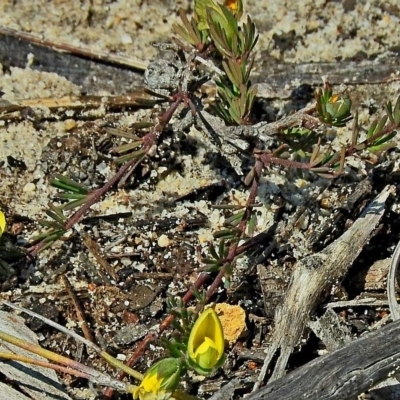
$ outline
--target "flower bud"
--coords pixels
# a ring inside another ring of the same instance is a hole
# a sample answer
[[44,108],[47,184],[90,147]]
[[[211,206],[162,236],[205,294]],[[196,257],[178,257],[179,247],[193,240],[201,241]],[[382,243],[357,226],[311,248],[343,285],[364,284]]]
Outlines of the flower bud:
[[133,394],[133,399],[148,400],[166,400],[173,394],[179,382],[182,369],[182,365],[180,359],[174,358],[165,358],[156,363],[146,372],[140,385]]
[[243,4],[242,0],[225,0],[224,4],[232,13],[237,19],[240,19],[243,13]]
[[326,105],[326,111],[335,119],[342,120],[346,118],[350,115],[351,104],[351,100],[346,96],[337,94],[330,97]]
[[213,369],[221,366],[224,361],[224,340],[223,331],[220,320],[215,312],[212,308],[208,308],[197,319],[192,329],[189,337],[187,349],[188,353],[188,364],[200,374],[207,375],[211,373]]

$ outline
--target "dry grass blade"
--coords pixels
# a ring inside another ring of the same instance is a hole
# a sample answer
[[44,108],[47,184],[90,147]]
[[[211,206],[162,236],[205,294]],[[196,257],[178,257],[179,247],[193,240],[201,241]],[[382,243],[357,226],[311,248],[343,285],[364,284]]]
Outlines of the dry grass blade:
[[66,290],[70,297],[75,309],[79,323],[85,338],[91,342],[95,343],[94,337],[92,335],[88,325],[85,318],[83,310],[77,297],[67,276],[61,275],[61,280]]
[[75,97],[67,96],[60,98],[44,98],[20,100],[16,102],[0,101],[0,120],[9,121],[20,120],[24,111],[31,108],[37,108],[46,107],[53,113],[59,114],[63,115],[68,110],[79,112],[103,107],[107,110],[116,110],[128,107],[151,107],[164,100],[157,99],[148,94],[144,89],[139,89],[128,94],[115,96],[77,96]]
[[48,325],[70,336],[79,342],[83,343],[94,351],[99,352],[102,350],[90,341],[83,338],[74,332],[52,321],[51,320],[36,313],[7,301],[2,301],[2,304],[13,309],[23,312],[42,321]]
[[114,269],[106,259],[102,253],[101,249],[97,242],[92,239],[88,233],[84,232],[82,235],[83,242],[100,267],[98,272],[102,279],[108,279],[104,277],[105,273],[108,274],[116,281],[119,280]]
[[[83,343],[102,357],[109,363],[115,367],[119,368],[128,374],[139,380],[143,379],[143,375],[125,365],[121,362],[115,359],[96,345],[72,331],[53,321],[36,313],[7,301],[1,303],[13,309],[19,310],[40,320],[71,337],[78,341]],[[115,387],[114,383],[109,384],[108,382],[111,378],[106,375],[91,369],[81,364],[68,359],[73,363],[75,368],[82,370],[86,373],[90,370],[95,372],[96,381],[93,381],[101,385]],[[66,359],[66,357],[59,356],[60,359]]]

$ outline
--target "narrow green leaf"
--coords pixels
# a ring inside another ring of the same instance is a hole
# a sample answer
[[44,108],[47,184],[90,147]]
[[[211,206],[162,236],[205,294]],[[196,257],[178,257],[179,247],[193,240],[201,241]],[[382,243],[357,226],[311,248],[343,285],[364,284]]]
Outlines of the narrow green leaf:
[[371,125],[366,134],[367,139],[368,138],[371,137],[375,133],[376,127],[378,123],[378,119],[376,119],[378,118],[374,119],[372,123],[371,124]]
[[209,247],[209,251],[212,256],[213,256],[215,260],[214,261],[219,259],[220,257],[218,253],[217,253],[213,244],[211,243]]
[[142,140],[131,143],[129,143],[115,147],[112,150],[113,153],[124,153],[132,150],[142,145],[143,143],[143,141]]
[[83,197],[85,198],[75,200],[68,203],[62,208],[67,211],[68,211],[78,207],[80,207],[86,203],[88,199],[87,197]]
[[60,223],[53,220],[39,220],[38,222],[42,227],[56,229],[62,229],[64,226],[64,224],[60,224]]
[[54,177],[55,178],[50,180],[50,184],[55,187],[59,189],[76,193],[86,194],[90,191],[85,186],[81,184],[76,182],[65,176],[59,174]]
[[219,261],[216,259],[202,258],[201,261],[204,264],[209,265],[213,265],[217,263]]
[[386,116],[382,117],[377,126],[375,130],[375,133],[377,133],[381,132],[384,128],[388,119],[388,118],[387,114]]
[[[71,199],[75,200],[80,199],[86,199],[87,197],[87,195],[75,193],[60,193],[56,195],[57,198],[64,199]],[[65,209],[65,207],[61,207],[64,209]]]
[[224,258],[225,256],[225,240],[221,239],[223,240],[220,240],[219,245],[219,256],[220,258]]
[[223,230],[217,231],[213,233],[213,237],[217,239],[219,238],[223,238],[228,239],[236,237],[232,229],[226,229],[228,230]]
[[395,142],[387,142],[379,145],[368,147],[368,151],[372,152],[373,153],[379,153],[385,151],[386,151],[392,148],[395,148],[399,145]]
[[357,109],[354,113],[354,116],[352,130],[351,145],[354,146],[358,143],[359,137],[359,124],[358,113]]
[[143,150],[138,150],[138,151],[124,155],[119,157],[114,160],[114,163],[119,164],[121,164],[125,162],[135,158],[139,158],[146,154],[147,153]]

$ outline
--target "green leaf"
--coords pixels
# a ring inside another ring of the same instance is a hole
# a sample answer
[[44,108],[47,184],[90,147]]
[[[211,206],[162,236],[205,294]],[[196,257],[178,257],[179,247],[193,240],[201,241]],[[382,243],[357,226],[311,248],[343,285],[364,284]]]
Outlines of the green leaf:
[[399,96],[396,101],[394,108],[393,107],[391,102],[389,101],[386,106],[386,110],[389,118],[392,124],[400,124],[400,96]]
[[238,24],[237,22],[228,8],[219,4],[215,7],[207,7],[206,12],[207,10],[207,20],[209,27],[219,25],[221,30],[225,32],[226,38],[228,39],[228,43],[232,43],[233,39],[238,35]]
[[367,148],[368,150],[369,151],[374,153],[384,151],[397,146],[395,142],[389,142],[392,138],[396,136],[397,132],[395,131],[394,131],[382,137],[378,138]]
[[399,145],[395,142],[386,142],[386,143],[379,145],[368,147],[368,151],[372,152],[373,153],[377,153],[381,152],[386,151],[392,148],[395,148]]
[[131,143],[129,143],[119,146],[113,148],[112,151],[114,153],[124,153],[132,150],[142,145],[143,143],[143,141],[141,139],[140,141],[136,141]]
[[207,8],[216,8],[220,7],[216,4],[215,4],[213,0],[195,0],[194,3],[194,10],[198,23],[197,27],[200,31],[204,30],[209,29],[209,27],[207,17]]
[[239,224],[244,215],[244,211],[240,211],[242,212],[238,212],[229,217],[225,220],[225,224],[228,225],[235,225]]
[[119,157],[114,160],[114,163],[119,164],[121,164],[125,162],[135,158],[139,158],[145,155],[146,154],[145,150],[139,150],[132,153],[129,153],[125,155]]
[[213,233],[213,237],[217,239],[217,238],[221,238],[230,239],[234,238],[238,230],[234,228],[230,228],[232,229],[229,229],[217,231]]
[[74,201],[72,201],[68,203],[64,206],[63,207],[64,210],[68,211],[78,207],[79,207],[83,206],[87,201],[89,199],[85,196],[84,198],[78,199]]
[[49,209],[45,211],[48,216],[56,221],[62,225],[65,224],[66,220],[66,218],[63,214],[61,209],[51,204],[49,204]]
[[57,198],[64,199],[71,199],[75,200],[80,199],[86,199],[87,197],[87,195],[74,193],[59,193],[58,195],[57,193]]
[[50,180],[50,184],[55,187],[62,190],[72,192],[74,193],[87,194],[90,190],[83,185],[76,182],[65,176],[59,174],[54,177],[54,179]]
[[221,259],[225,257],[225,240],[221,239],[223,240],[220,240],[219,245],[219,256]]
[[214,258],[214,262],[220,258],[220,257],[216,251],[214,245],[211,243],[209,247],[209,251]]
[[217,264],[217,260],[215,259],[206,258],[202,258],[201,261],[203,263],[208,265],[212,265]]
[[197,21],[193,18],[189,21],[184,10],[180,7],[179,13],[183,26],[174,23],[172,28],[175,33],[181,37],[187,42],[194,46],[197,46],[202,43],[205,43],[205,41],[197,26]]

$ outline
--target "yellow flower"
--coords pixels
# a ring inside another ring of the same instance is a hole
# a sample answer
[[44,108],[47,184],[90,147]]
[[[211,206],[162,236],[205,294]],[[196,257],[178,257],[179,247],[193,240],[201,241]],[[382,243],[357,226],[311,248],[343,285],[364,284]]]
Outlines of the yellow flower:
[[5,230],[6,226],[6,222],[4,213],[1,210],[0,213],[0,238],[2,234]]
[[188,342],[188,364],[200,374],[207,375],[212,372],[213,369],[221,366],[224,361],[224,340],[223,331],[220,320],[215,312],[212,308],[208,308],[197,319],[191,331]]
[[235,15],[238,14],[242,15],[243,11],[243,4],[242,0],[225,0],[224,5],[228,8],[229,8],[231,12]]
[[176,358],[165,358],[156,363],[146,372],[140,385],[133,394],[133,399],[148,400],[166,400],[171,397],[178,384],[182,370],[182,365],[180,360]]

